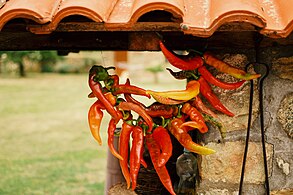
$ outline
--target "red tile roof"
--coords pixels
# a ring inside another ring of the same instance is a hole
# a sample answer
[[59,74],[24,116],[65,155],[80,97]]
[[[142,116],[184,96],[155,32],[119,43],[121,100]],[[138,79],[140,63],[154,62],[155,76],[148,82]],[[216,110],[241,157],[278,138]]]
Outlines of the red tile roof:
[[[293,8],[293,0],[159,0],[65,0],[9,0],[0,10],[0,29],[4,28],[5,24],[16,18],[20,18],[32,20],[36,25],[29,25],[28,29],[37,34],[49,34],[55,30],[64,18],[71,16],[81,16],[87,18],[91,21],[103,25],[108,30],[114,31],[126,29],[131,29],[132,26],[138,23],[139,19],[144,15],[153,11],[163,11],[172,14],[171,22],[180,24],[181,30],[186,34],[190,34],[201,37],[210,37],[221,25],[233,22],[242,22],[252,24],[260,33],[270,37],[286,37],[292,32],[293,26],[293,13],[290,8]],[[155,15],[150,14],[150,20],[157,21]]]

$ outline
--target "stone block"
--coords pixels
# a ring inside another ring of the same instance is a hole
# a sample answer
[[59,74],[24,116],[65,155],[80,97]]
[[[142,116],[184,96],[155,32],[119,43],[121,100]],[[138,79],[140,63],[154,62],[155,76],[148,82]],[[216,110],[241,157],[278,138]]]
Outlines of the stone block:
[[279,58],[273,61],[272,64],[272,73],[280,78],[285,79],[287,79],[293,81],[293,56],[291,57],[287,57]]
[[278,120],[281,124],[283,129],[292,140],[293,138],[293,92],[288,94],[285,97],[282,101],[278,110],[277,116]]
[[[217,151],[215,154],[204,156],[202,157],[201,170],[201,176],[203,180],[207,180],[210,182],[222,182],[234,184],[239,183],[240,179],[243,158],[244,148],[244,142],[238,141],[234,142],[227,142],[223,144],[210,143],[206,146],[212,148]],[[250,142],[249,145],[248,154],[246,163],[244,183],[259,184],[264,183],[264,172],[262,150],[261,143],[257,142]],[[269,144],[266,144],[267,158],[269,169],[270,172],[272,165],[273,149],[273,145]]]
[[284,190],[272,191],[271,190],[271,195],[292,195],[293,193],[293,189],[282,189]]
[[207,190],[203,192],[199,192],[198,195],[238,195],[238,192],[234,191],[234,192],[229,191],[231,190],[225,189],[211,189]]

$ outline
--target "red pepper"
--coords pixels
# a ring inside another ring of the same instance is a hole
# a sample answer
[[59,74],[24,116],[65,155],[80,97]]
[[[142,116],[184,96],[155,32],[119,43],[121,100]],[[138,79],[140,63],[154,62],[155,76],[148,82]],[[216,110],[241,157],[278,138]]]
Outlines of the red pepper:
[[202,112],[208,115],[213,117],[214,118],[218,118],[218,117],[214,112],[204,105],[202,101],[199,96],[197,96],[193,99],[195,100],[191,102],[191,105],[194,106]]
[[145,168],[147,168],[147,164],[144,159],[143,156],[143,151],[141,154],[141,159],[140,164]]
[[95,74],[94,74],[90,76],[89,81],[89,85],[91,89],[95,96],[96,97],[102,102],[105,107],[105,108],[107,111],[112,117],[113,118],[117,120],[121,119],[121,115],[119,115],[119,112],[115,110],[115,109],[111,103],[105,96],[102,91],[102,90],[101,86],[99,82],[95,82],[94,80]]
[[128,167],[128,161],[129,149],[129,145],[130,135],[133,130],[134,126],[131,125],[126,122],[123,122],[119,139],[119,152],[121,155],[123,159],[120,159],[119,161],[121,169],[122,172],[127,184],[127,189],[131,188],[130,187],[131,178],[130,177],[130,173]]
[[245,81],[245,80],[240,81],[235,83],[227,83],[219,80],[215,77],[207,70],[205,66],[202,66],[198,68],[198,70],[202,77],[208,82],[223,89],[227,89],[230,90],[239,88]]
[[114,86],[114,87],[119,85],[119,79],[118,75],[110,75],[109,78],[110,79],[113,81],[112,86]]
[[140,116],[141,116],[146,123],[148,127],[148,132],[152,132],[151,131],[153,127],[153,122],[151,117],[147,114],[145,110],[138,105],[130,102],[121,102],[118,106],[119,109],[126,110],[130,111],[131,110],[135,112]]
[[173,149],[171,140],[170,136],[168,132],[164,127],[160,126],[158,126],[153,132],[153,139],[156,141],[160,148],[161,152],[159,157],[158,158],[158,167],[160,167],[164,166],[172,155],[172,151]]
[[181,111],[189,116],[191,120],[197,122],[198,126],[199,127],[195,127],[202,133],[206,133],[208,131],[208,127],[206,125],[203,117],[199,111],[194,107],[189,104],[190,103],[185,103],[182,108]]
[[[125,93],[124,96],[127,102],[131,102],[141,106],[143,108],[145,108],[145,105],[142,103],[138,101],[131,96],[131,94]],[[125,85],[130,85],[130,80],[127,78]]]
[[104,95],[108,101],[109,101],[112,106],[114,106],[116,103],[116,97],[110,92],[105,93]]
[[103,112],[100,110],[104,108],[104,106],[98,99],[90,108],[88,112],[88,121],[89,125],[92,135],[99,144],[100,145],[102,145],[102,140],[100,136],[100,127],[103,116]]
[[130,153],[130,176],[132,183],[132,190],[135,190],[137,183],[137,178],[140,167],[141,159],[143,151],[144,139],[144,135],[143,130],[140,126],[136,126],[133,128],[132,135],[132,139],[133,137],[132,143],[132,147]]
[[245,72],[245,71],[235,68],[212,55],[210,52],[206,52],[203,57],[204,57],[206,64],[207,64],[214,67],[220,71],[224,73],[226,73],[236,78],[240,79],[249,80],[258,78],[262,75],[258,74],[250,74]]
[[182,70],[193,70],[203,65],[203,59],[199,56],[197,55],[192,57],[190,56],[180,56],[175,53],[172,51],[167,49],[165,45],[160,41],[159,45],[160,45],[161,50],[166,58],[169,62],[169,63],[178,68]]
[[142,103],[138,101],[131,96],[131,94],[124,94],[124,96],[127,102],[131,102],[136,104],[142,107],[143,108],[146,106]]
[[151,97],[150,94],[147,93],[145,89],[140,88],[136,86],[124,84],[120,84],[118,85],[113,87],[113,93],[114,95],[121,94],[131,94],[145,96],[149,98]]
[[209,148],[199,145],[192,141],[192,139],[183,126],[181,129],[180,127],[183,123],[182,119],[176,118],[171,121],[168,126],[168,129],[172,135],[176,138],[183,147],[192,152],[203,155],[206,155],[215,153],[215,151]]
[[156,102],[146,108],[145,109],[146,112],[149,116],[154,117],[159,117],[170,118],[177,115],[178,111],[178,110],[177,106],[172,106],[164,104],[158,103],[160,102]]
[[118,153],[114,147],[113,142],[114,135],[116,128],[116,124],[115,119],[112,118],[109,123],[108,130],[108,146],[111,153],[117,158],[121,160],[123,160],[123,157]]
[[217,96],[213,93],[211,88],[210,86],[203,77],[200,77],[198,81],[200,82],[200,91],[201,93],[209,102],[215,109],[229,116],[233,117],[235,115],[227,109],[220,101]]
[[174,192],[172,182],[167,169],[166,166],[163,166],[159,167],[158,164],[159,159],[160,155],[160,147],[154,139],[152,134],[147,134],[146,137],[146,142],[153,165],[162,183],[169,192],[170,194],[175,195],[177,194]]

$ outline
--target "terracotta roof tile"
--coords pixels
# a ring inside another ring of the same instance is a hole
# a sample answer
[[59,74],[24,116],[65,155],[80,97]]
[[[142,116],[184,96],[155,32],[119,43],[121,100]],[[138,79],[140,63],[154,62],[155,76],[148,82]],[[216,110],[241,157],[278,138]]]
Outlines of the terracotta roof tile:
[[183,18],[184,12],[184,7],[183,0],[164,0],[160,1],[150,0],[118,0],[118,2],[115,7],[112,13],[107,22],[108,23],[122,24],[126,23],[131,24],[135,23],[143,14],[156,10],[161,10],[172,13],[175,17],[178,17]]
[[179,20],[172,21],[181,25],[181,29],[184,33],[202,37],[206,37],[211,36],[221,25],[233,22],[244,22],[256,26],[262,34],[271,37],[286,37],[293,31],[293,13],[290,8],[293,8],[293,0],[220,0],[146,0],[44,0],[40,1],[34,0],[9,0],[0,10],[0,30],[9,21],[15,18],[23,18],[32,20],[41,25],[30,27],[30,30],[35,33],[50,33],[56,29],[58,25],[65,17],[78,15],[87,18],[95,23],[104,25],[107,29],[114,30],[123,30],[123,27],[129,29],[138,22],[139,18],[145,14],[154,11],[164,11],[173,15],[173,17]]
[[47,0],[43,1],[29,0],[24,1],[22,0],[9,0],[0,10],[0,29],[2,29],[5,24],[9,21],[13,19],[18,18],[30,19],[40,24],[46,24],[44,23],[50,22],[55,12],[61,1],[62,0]]

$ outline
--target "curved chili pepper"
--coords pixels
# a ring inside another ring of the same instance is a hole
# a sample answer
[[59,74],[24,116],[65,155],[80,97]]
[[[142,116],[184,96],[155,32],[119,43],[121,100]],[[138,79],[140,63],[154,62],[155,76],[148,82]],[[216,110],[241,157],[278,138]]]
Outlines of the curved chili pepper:
[[105,108],[110,115],[117,120],[121,119],[121,115],[119,115],[119,112],[115,110],[115,109],[111,103],[105,96],[102,91],[101,84],[98,82],[94,82],[95,74],[94,74],[89,77],[89,85],[92,91],[95,96],[96,97],[102,102],[105,107]]
[[92,135],[98,143],[100,145],[102,145],[102,140],[100,136],[100,127],[103,116],[103,112],[100,110],[105,108],[104,107],[104,106],[98,99],[90,108],[88,112],[88,121],[91,133],[92,133]]
[[94,92],[90,92],[88,95],[88,98],[94,98],[96,96],[92,93]]
[[133,130],[134,126],[131,125],[126,122],[123,122],[119,139],[119,152],[121,155],[123,159],[120,159],[119,161],[121,169],[122,172],[127,184],[127,189],[129,189],[131,180],[130,173],[128,167],[128,161],[129,149],[129,145],[130,135]]
[[145,168],[147,168],[147,164],[143,158],[143,151],[141,154],[141,159],[140,164]]
[[155,93],[151,93],[151,95],[157,102],[168,105],[176,105],[180,104],[184,102],[186,102],[186,100],[176,100],[166,97],[161,96]]
[[115,67],[108,67],[106,68],[102,66],[95,65],[90,69],[89,73],[90,77],[91,75],[95,75],[94,80],[96,82],[100,81],[104,81],[108,79],[109,77],[108,70],[111,69],[115,69]]
[[105,93],[104,95],[108,101],[109,101],[112,106],[114,106],[116,103],[116,97],[110,92]]
[[206,133],[208,131],[208,127],[206,125],[203,117],[199,111],[194,107],[189,104],[190,103],[185,103],[182,108],[181,111],[189,116],[191,120],[197,122],[199,127],[201,128],[197,129],[202,133]]
[[199,56],[198,55],[194,56],[189,56],[191,55],[184,56],[182,55],[180,56],[172,51],[167,49],[165,45],[160,40],[159,44],[162,52],[166,58],[169,62],[169,63],[178,68],[182,70],[193,70],[203,65],[203,59]]
[[172,106],[164,104],[158,103],[160,102],[156,102],[146,108],[145,109],[146,112],[149,116],[154,117],[159,117],[170,118],[177,115],[178,111],[178,108],[176,106]]
[[221,133],[221,137],[224,138],[226,137],[226,129],[224,125],[222,123],[219,118],[215,118],[209,115],[203,114],[204,119],[212,125],[219,129],[220,133]]
[[124,96],[127,102],[131,102],[136,104],[142,107],[143,108],[145,108],[145,105],[132,97],[131,94],[124,94]]
[[115,87],[119,85],[119,79],[118,75],[110,75],[108,79],[109,80],[111,80],[112,84],[112,85],[110,86]]
[[180,127],[180,128],[191,127],[193,128],[189,129],[191,128],[186,129],[187,131],[192,130],[196,128],[197,129],[202,129],[202,124],[198,123],[200,122],[194,121],[186,121],[188,122],[184,122]]
[[[127,102],[131,102],[141,106],[143,108],[145,108],[145,105],[142,103],[138,101],[131,96],[131,94],[125,93],[124,92],[124,96]],[[130,85],[130,81],[128,77],[125,84],[126,85]]]
[[195,107],[201,111],[202,112],[213,117],[214,118],[218,118],[218,117],[214,112],[204,105],[204,104],[199,96],[196,96],[192,102],[191,101],[191,105]]
[[138,105],[130,102],[121,102],[118,106],[119,109],[126,110],[131,110],[135,112],[144,119],[144,120],[148,126],[148,130],[146,131],[150,132],[152,130],[153,126],[153,122],[151,117],[147,114],[145,110]]
[[172,182],[167,169],[166,166],[163,166],[159,167],[158,164],[159,159],[160,155],[160,147],[154,139],[152,134],[147,134],[146,137],[146,144],[148,148],[152,163],[160,179],[160,180],[164,186],[169,192],[170,194],[175,195],[177,194],[174,192]]
[[185,70],[181,71],[175,72],[172,70],[168,68],[166,68],[169,72],[174,78],[179,80],[188,79],[190,78],[194,80],[194,79],[196,80],[198,79],[197,72],[196,73],[197,69],[190,71],[192,70],[187,71],[183,71]]
[[200,91],[201,93],[209,102],[215,109],[229,116],[233,117],[235,115],[227,109],[220,101],[217,96],[213,93],[211,88],[209,84],[207,82],[203,77],[200,77],[198,81],[199,81],[200,85]]
[[239,88],[246,80],[238,81],[240,82],[231,83],[227,83],[219,80],[215,77],[207,70],[205,66],[202,66],[198,68],[198,70],[202,77],[208,82],[223,89],[226,89],[231,90]]
[[245,71],[238,69],[219,59],[214,56],[209,52],[205,52],[203,56],[206,64],[207,64],[214,67],[215,68],[224,73],[226,73],[234,77],[239,79],[250,80],[258,78],[262,75],[258,74],[250,74],[245,72]]
[[144,135],[143,130],[140,126],[136,126],[133,128],[132,135],[132,139],[133,137],[132,143],[132,147],[130,153],[130,163],[129,161],[130,169],[130,176],[132,183],[132,190],[135,190],[137,183],[137,178],[140,167],[141,159],[143,151],[144,139]]
[[114,156],[120,160],[123,160],[124,159],[116,150],[113,144],[113,142],[114,135],[116,128],[116,124],[115,119],[112,118],[109,123],[108,130],[108,146],[110,151]]
[[113,87],[113,93],[114,95],[121,94],[127,94],[125,93],[131,94],[145,96],[149,98],[151,97],[150,94],[147,93],[145,89],[140,88],[136,86],[124,84],[120,84],[118,85]]
[[179,80],[182,80],[187,78],[186,71],[181,71],[175,72],[172,70],[168,68],[165,69],[168,70],[171,75],[175,78]]
[[160,148],[161,152],[158,158],[158,167],[160,167],[164,166],[172,155],[173,146],[172,145],[171,139],[169,134],[165,128],[161,126],[158,126],[153,132],[153,139],[156,141]]
[[147,93],[154,95],[154,94],[160,96],[173,99],[176,100],[185,100],[185,101],[189,100],[193,98],[199,94],[199,90],[200,86],[199,82],[195,80],[192,80],[187,83],[186,88],[185,90],[179,90],[160,92],[156,92],[151,90],[147,90]]
[[[116,103],[116,98],[111,92],[108,92],[104,93],[105,98],[112,104],[113,107]],[[94,98],[95,96],[92,91],[88,96],[88,98]]]
[[216,152],[212,149],[199,145],[192,141],[192,139],[185,129],[180,127],[183,123],[182,119],[176,118],[169,123],[168,128],[168,129],[172,135],[176,138],[183,147],[192,152],[203,155],[207,155],[215,153]]

